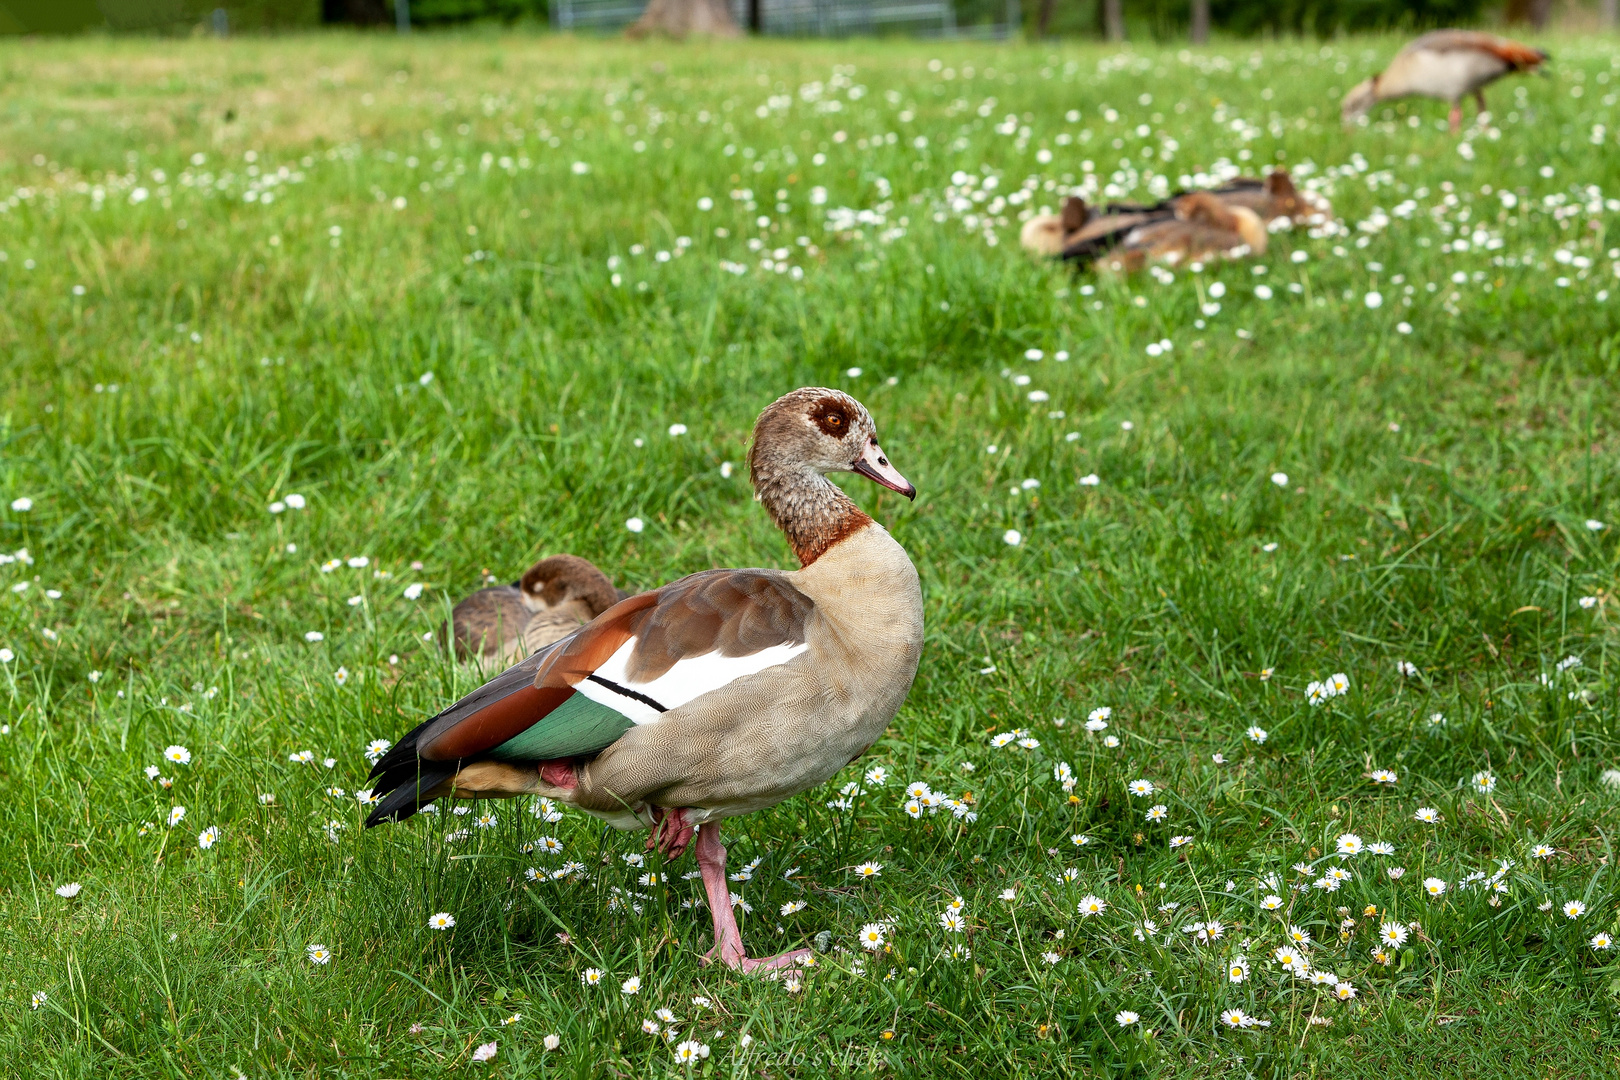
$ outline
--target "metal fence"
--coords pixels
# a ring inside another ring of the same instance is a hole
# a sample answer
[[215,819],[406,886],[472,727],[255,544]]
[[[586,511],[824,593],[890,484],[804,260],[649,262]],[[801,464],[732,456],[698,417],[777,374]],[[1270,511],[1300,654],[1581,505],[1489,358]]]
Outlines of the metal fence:
[[[959,27],[954,0],[758,0],[761,32],[772,35],[834,37],[888,33],[903,33],[934,37],[979,36],[1005,37],[1019,26],[1019,0],[1007,0],[1005,13],[999,21]],[[633,23],[646,7],[646,0],[549,0],[552,27],[561,30],[615,30]],[[748,25],[749,0],[728,0],[739,27]]]

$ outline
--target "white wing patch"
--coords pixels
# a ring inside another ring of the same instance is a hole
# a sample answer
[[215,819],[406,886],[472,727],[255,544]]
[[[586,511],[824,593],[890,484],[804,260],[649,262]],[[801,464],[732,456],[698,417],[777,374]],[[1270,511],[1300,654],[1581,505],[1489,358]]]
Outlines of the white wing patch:
[[[592,674],[596,677],[583,680],[574,688],[588,698],[614,709],[638,725],[656,721],[664,710],[674,709],[739,678],[783,664],[807,651],[808,643],[775,645],[745,656],[729,657],[715,651],[679,660],[665,673],[647,682],[631,682],[627,676],[629,659],[639,641],[632,637]],[[633,697],[621,693],[603,682],[635,692]]]

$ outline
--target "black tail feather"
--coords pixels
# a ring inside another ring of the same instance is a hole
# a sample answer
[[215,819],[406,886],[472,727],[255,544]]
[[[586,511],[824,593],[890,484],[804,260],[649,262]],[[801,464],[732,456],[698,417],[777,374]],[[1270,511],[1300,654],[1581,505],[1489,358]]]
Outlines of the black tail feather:
[[373,766],[370,776],[373,791],[383,799],[366,818],[365,826],[370,827],[385,821],[399,821],[414,815],[424,803],[432,801],[435,790],[457,772],[457,763],[431,762],[422,760],[416,751],[419,735],[434,721],[430,719],[410,731]]
[[419,762],[409,775],[385,777],[375,790],[388,792],[366,819],[365,826],[369,828],[385,821],[401,821],[414,815],[425,804],[434,800],[440,787],[456,774],[456,766],[436,763]]

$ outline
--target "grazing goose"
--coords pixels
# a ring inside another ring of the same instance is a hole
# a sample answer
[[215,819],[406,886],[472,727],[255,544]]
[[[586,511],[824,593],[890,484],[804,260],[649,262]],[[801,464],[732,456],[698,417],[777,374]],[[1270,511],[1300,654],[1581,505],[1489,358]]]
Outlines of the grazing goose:
[[624,828],[653,827],[648,846],[677,857],[694,840],[716,935],[710,954],[733,968],[782,967],[807,954],[805,950],[761,960],[747,958],[732,912],[719,831],[721,819],[770,806],[830,779],[877,740],[908,694],[924,642],[919,576],[902,547],[824,474],[855,471],[911,499],[916,491],[884,457],[867,410],[837,390],[805,387],[767,406],[756,422],[749,462],[755,495],[794,548],[800,570],[717,568],[623,600],[568,637],[521,662],[408,734],[373,768],[374,790],[383,797],[366,824],[405,818],[436,797],[549,796]]
[[514,584],[481,589],[458,603],[452,611],[452,636],[458,657],[511,663],[557,641],[605,611],[624,596],[606,576],[588,560],[566,553],[539,560]]
[[1242,206],[1228,206],[1212,192],[1196,192],[1173,200],[1173,216],[1138,225],[1124,234],[1102,261],[1102,265],[1111,270],[1128,271],[1139,269],[1151,260],[1173,264],[1181,262],[1266,253],[1268,239],[1265,225],[1253,210]]
[[1536,71],[1549,57],[1545,51],[1485,32],[1454,30],[1438,30],[1421,36],[1400,51],[1385,70],[1355,86],[1344,98],[1342,112],[1346,124],[1366,114],[1377,103],[1407,96],[1431,97],[1450,102],[1449,125],[1453,135],[1461,129],[1461,98],[1472,94],[1480,112],[1487,110],[1482,88],[1509,73]]

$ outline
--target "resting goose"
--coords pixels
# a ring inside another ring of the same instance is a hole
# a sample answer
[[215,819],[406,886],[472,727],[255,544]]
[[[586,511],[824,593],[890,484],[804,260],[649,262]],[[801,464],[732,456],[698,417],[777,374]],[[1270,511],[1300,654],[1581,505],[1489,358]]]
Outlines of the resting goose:
[[762,960],[747,958],[732,914],[719,821],[770,806],[824,782],[863,753],[884,730],[910,691],[924,639],[919,576],[902,547],[824,474],[855,471],[911,499],[916,491],[883,456],[871,417],[860,403],[837,390],[804,387],[773,402],[757,419],[749,461],[756,498],[787,537],[801,569],[712,569],[623,600],[571,635],[511,668],[406,735],[373,769],[374,790],[383,797],[366,824],[406,818],[437,797],[549,796],[626,829],[653,827],[648,846],[677,857],[694,840],[715,930],[714,956],[733,968],[781,967],[807,954],[804,950]]
[[1268,239],[1265,225],[1254,211],[1242,206],[1229,206],[1211,192],[1196,192],[1173,200],[1173,216],[1139,225],[1125,233],[1102,262],[1106,268],[1118,271],[1135,271],[1150,261],[1162,261],[1173,265],[1180,262],[1266,253]]
[[[1081,198],[1071,196],[1065,202],[1061,215],[1039,215],[1025,224],[1021,238],[1025,248],[1037,254],[1051,255],[1083,266],[1097,261],[1121,245],[1141,227],[1208,215],[1197,196],[1213,196],[1228,210],[1242,208],[1253,212],[1264,225],[1288,219],[1285,225],[1295,222],[1317,223],[1331,217],[1332,206],[1316,193],[1299,191],[1286,169],[1278,168],[1263,178],[1239,177],[1207,192],[1182,192],[1154,205],[1111,203],[1094,212]],[[1233,231],[1252,227],[1248,221],[1217,212],[1213,222]],[[1251,244],[1254,250],[1263,252],[1266,246]]]
[[1353,87],[1343,100],[1342,114],[1346,124],[1356,120],[1380,102],[1410,96],[1424,96],[1450,102],[1449,123],[1453,135],[1461,129],[1461,98],[1472,94],[1480,112],[1486,111],[1483,87],[1510,73],[1536,71],[1549,57],[1545,51],[1485,32],[1448,29],[1424,34],[1402,49],[1384,71]]
[[1318,193],[1299,190],[1286,169],[1277,168],[1263,178],[1240,177],[1209,191],[1229,207],[1245,207],[1253,211],[1268,226],[1285,218],[1291,223],[1317,224],[1331,217],[1332,205]]
[[624,597],[607,576],[587,560],[570,554],[557,554],[536,562],[516,583],[479,590],[458,603],[452,610],[451,629],[457,657],[512,663],[568,635]]

